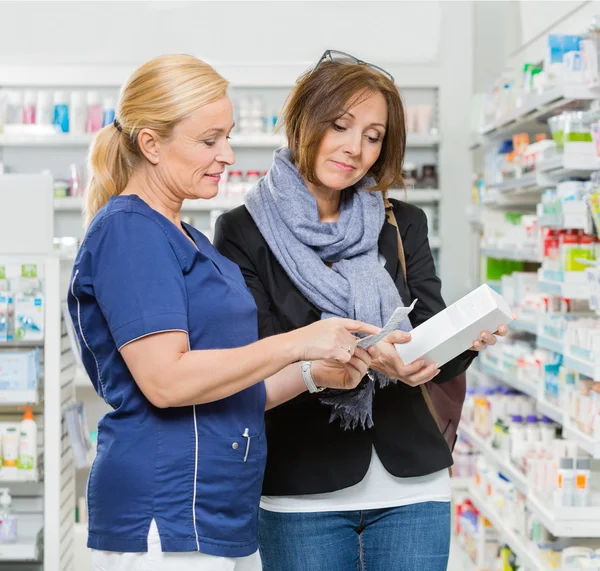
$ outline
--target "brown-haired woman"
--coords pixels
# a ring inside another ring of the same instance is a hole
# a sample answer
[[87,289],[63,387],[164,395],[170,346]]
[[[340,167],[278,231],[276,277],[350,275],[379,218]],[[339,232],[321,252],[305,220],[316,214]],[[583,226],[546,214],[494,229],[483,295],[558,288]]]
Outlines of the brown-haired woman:
[[[428,382],[445,383],[465,371],[479,350],[497,339],[485,331],[472,349],[443,366],[401,363],[393,344],[409,340],[409,330],[445,308],[427,237],[427,220],[422,210],[403,202],[391,201],[404,246],[407,276],[405,281],[399,260],[396,228],[385,220],[383,191],[400,182],[406,137],[403,104],[392,77],[384,70],[342,53],[327,51],[314,69],[302,76],[289,97],[283,116],[289,147],[277,150],[270,173],[249,192],[245,205],[220,217],[214,242],[218,250],[239,265],[258,306],[260,337],[292,330],[329,316],[350,316],[382,327],[396,307],[419,300],[407,321],[371,349],[371,372],[355,390],[303,394],[266,414],[268,456],[259,521],[259,541],[264,571],[381,571],[402,570],[441,571],[446,569],[450,534],[450,490],[448,468],[452,463],[451,453],[429,410],[419,385]],[[310,364],[305,363],[302,370],[310,378]]]

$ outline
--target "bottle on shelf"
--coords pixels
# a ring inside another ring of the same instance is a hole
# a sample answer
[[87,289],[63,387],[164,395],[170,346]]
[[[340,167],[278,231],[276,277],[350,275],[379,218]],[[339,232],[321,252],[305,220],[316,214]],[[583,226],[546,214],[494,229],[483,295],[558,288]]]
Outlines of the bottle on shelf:
[[37,427],[31,407],[27,406],[22,420],[20,424],[19,433],[19,453],[17,466],[20,471],[27,472],[32,474],[36,471],[37,455]]
[[80,91],[74,91],[71,93],[70,112],[70,132],[74,134],[83,134],[86,129],[86,123],[87,117],[84,93]]
[[86,132],[90,133],[94,133],[101,129],[102,127],[103,116],[102,107],[100,103],[100,98],[98,92],[94,91],[89,91],[87,94],[87,109]]
[[115,116],[115,100],[112,98],[105,98],[103,102],[102,127],[105,127],[113,123]]
[[54,107],[53,124],[63,133],[69,133],[69,99],[68,94],[63,91],[56,91],[54,94]]
[[36,114],[35,121],[37,125],[53,125],[53,101],[51,92],[47,91],[39,91],[37,95]]
[[68,192],[69,196],[74,197],[78,197],[83,196],[83,189],[80,176],[76,165],[72,163],[69,167],[70,175],[69,173]]
[[23,116],[23,124],[31,125],[36,123],[36,96],[35,92],[31,90],[27,90],[24,95]]
[[9,91],[7,95],[7,99],[5,115],[5,125],[17,125],[22,124],[23,116],[23,94],[19,91]]
[[9,489],[3,487],[0,494],[0,543],[11,543],[16,541],[17,537],[17,520],[16,516],[12,514],[11,510],[12,504],[12,498]]

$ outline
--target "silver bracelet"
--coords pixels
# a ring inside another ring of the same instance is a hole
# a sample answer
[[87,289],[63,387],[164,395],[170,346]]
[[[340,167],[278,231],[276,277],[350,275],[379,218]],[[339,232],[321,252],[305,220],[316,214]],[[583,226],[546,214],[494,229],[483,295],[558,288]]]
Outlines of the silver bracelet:
[[325,387],[317,387],[314,382],[311,372],[311,361],[301,361],[301,370],[303,379],[309,393],[315,393],[323,391]]

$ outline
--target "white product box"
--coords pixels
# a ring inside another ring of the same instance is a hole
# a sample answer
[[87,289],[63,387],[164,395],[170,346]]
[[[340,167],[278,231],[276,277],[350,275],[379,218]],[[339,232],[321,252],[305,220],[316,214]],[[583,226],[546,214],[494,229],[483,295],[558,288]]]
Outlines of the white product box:
[[405,364],[411,363],[421,358],[425,359],[426,364],[438,362],[441,366],[471,347],[474,341],[480,338],[481,332],[485,331],[494,332],[502,325],[508,324],[512,319],[511,309],[504,299],[487,285],[484,284],[416,328],[411,333],[411,339],[408,343],[395,345],[400,357]]

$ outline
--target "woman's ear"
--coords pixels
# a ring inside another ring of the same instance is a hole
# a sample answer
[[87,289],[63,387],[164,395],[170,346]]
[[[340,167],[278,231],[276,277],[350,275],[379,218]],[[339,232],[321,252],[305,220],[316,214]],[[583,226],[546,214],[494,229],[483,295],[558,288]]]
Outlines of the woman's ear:
[[151,164],[155,165],[159,164],[160,141],[156,132],[151,129],[145,128],[139,132],[137,141],[140,151]]

